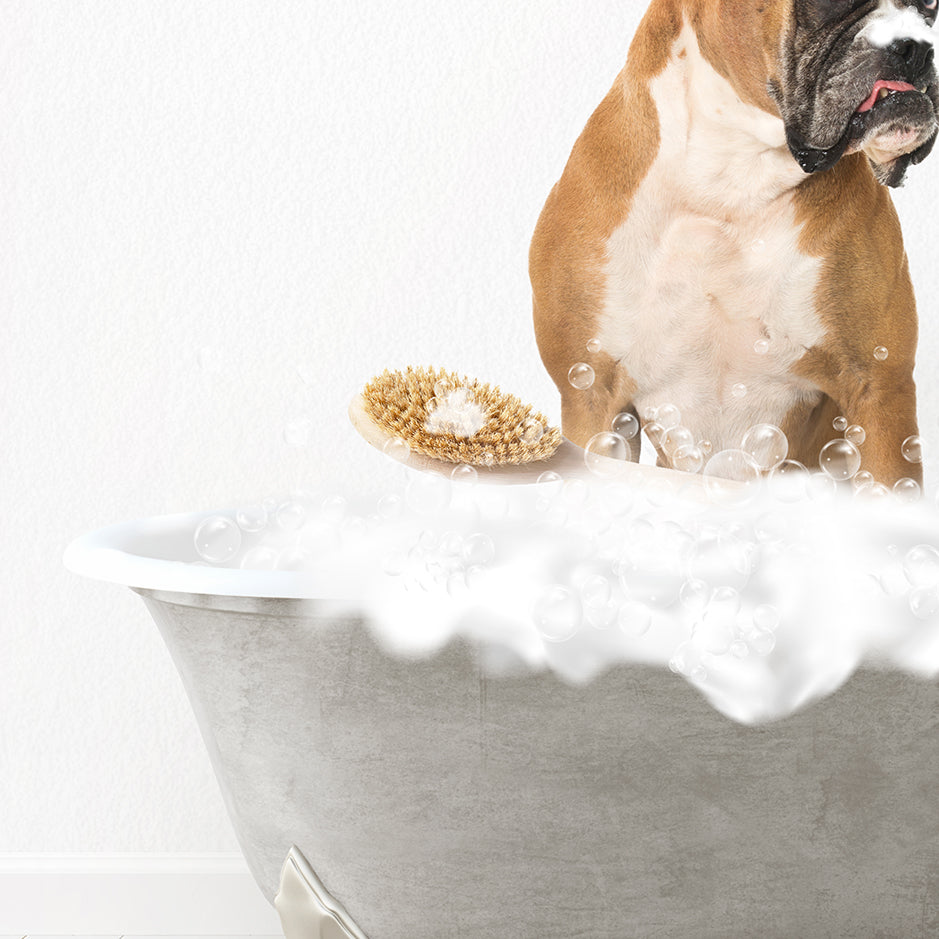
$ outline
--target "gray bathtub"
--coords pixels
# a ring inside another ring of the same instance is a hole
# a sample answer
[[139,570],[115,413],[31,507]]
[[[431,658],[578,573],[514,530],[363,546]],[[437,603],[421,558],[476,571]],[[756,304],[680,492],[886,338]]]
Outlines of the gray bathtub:
[[134,586],[150,610],[176,663],[199,723],[245,856],[263,894],[277,903],[289,939],[496,939],[623,939],[627,937],[929,937],[939,935],[939,683],[891,671],[861,670],[839,691],[786,719],[754,728],[719,715],[685,680],[663,668],[619,665],[584,686],[569,686],[548,671],[491,677],[481,664],[492,648],[455,641],[431,658],[410,661],[381,651],[365,624],[323,600],[302,599],[293,575],[277,573],[284,597],[222,596],[217,589],[234,573],[247,594],[253,589],[248,572],[187,570],[171,561],[178,524],[170,518],[141,532],[120,525],[72,550],[71,568],[98,577],[109,558],[112,578]]

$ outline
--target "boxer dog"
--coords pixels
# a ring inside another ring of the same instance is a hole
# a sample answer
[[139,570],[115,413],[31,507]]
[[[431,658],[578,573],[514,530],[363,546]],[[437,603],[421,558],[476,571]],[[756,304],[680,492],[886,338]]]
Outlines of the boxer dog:
[[[780,426],[789,440],[789,457],[814,467],[839,415],[865,429],[861,468],[889,487],[902,477],[921,480],[921,467],[901,455],[901,442],[917,433],[913,371],[917,331],[915,303],[898,220],[887,190],[928,154],[936,137],[939,102],[932,44],[937,0],[653,0],[631,45],[625,67],[587,124],[539,218],[530,253],[536,335],[543,362],[562,394],[562,433],[581,447],[625,410],[645,421],[665,404],[675,405],[694,440],[708,439],[714,451],[739,447],[746,429],[760,422]],[[595,379],[587,389],[574,387],[567,376],[575,362],[592,365]],[[655,441],[660,466],[672,464],[660,437]]]

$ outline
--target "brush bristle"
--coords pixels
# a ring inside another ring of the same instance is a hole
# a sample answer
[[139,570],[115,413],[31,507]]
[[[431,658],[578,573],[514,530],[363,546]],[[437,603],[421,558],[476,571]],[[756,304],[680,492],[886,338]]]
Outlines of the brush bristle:
[[[386,370],[366,384],[363,394],[366,410],[375,422],[388,433],[406,441],[412,450],[436,459],[479,466],[525,463],[545,459],[555,452],[561,441],[560,429],[549,427],[546,417],[513,395],[503,393],[499,388],[442,369],[409,367],[403,372]],[[445,422],[430,430],[427,423],[442,390],[445,395],[459,388],[467,389],[471,403],[478,405],[482,426],[465,436],[466,428],[448,428]]]

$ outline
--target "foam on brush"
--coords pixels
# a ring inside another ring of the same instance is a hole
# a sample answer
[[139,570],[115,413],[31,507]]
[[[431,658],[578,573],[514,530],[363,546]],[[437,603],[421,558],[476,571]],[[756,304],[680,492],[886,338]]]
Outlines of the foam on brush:
[[404,439],[413,451],[448,462],[482,466],[526,463],[545,459],[554,453],[561,441],[560,429],[549,427],[546,417],[513,395],[503,393],[498,387],[436,368],[407,367],[404,372],[386,370],[366,385],[362,395],[367,413],[387,434]]

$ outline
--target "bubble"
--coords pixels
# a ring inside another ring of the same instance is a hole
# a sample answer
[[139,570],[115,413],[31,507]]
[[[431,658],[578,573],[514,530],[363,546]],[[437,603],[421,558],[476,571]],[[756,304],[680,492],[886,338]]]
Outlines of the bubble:
[[770,343],[768,339],[762,338],[755,341],[753,348],[755,353],[759,355],[766,355],[769,351],[770,347]]
[[918,435],[913,435],[906,438],[901,445],[901,454],[908,462],[915,463],[920,463],[923,459],[923,453],[922,440]]
[[448,478],[438,473],[415,473],[408,481],[405,488],[405,499],[408,507],[418,514],[424,516],[440,514],[450,505],[451,493],[451,484]]
[[545,433],[544,425],[538,420],[532,417],[528,417],[517,426],[516,432],[521,441],[528,445],[533,445],[539,442]]
[[470,592],[465,573],[462,569],[449,574],[446,581],[446,591],[449,596],[457,600],[466,598]]
[[246,570],[276,570],[278,555],[277,551],[270,547],[265,545],[257,545],[244,553],[239,564],[240,568]]
[[478,478],[478,473],[474,466],[466,464],[459,464],[453,468],[449,476],[453,482],[471,485],[477,482]]
[[645,635],[650,629],[652,618],[652,611],[646,604],[635,600],[627,600],[620,607],[617,619],[618,628],[624,635],[635,638]]
[[736,383],[732,386],[731,391],[732,396],[736,398],[741,398],[747,395],[747,386],[742,382],[740,383]]
[[704,468],[705,483],[708,494],[713,500],[726,504],[740,504],[750,498],[760,477],[760,470],[748,453],[737,449],[729,449],[718,452],[709,458]]
[[640,427],[638,419],[631,412],[620,412],[613,420],[611,425],[613,432],[618,434],[625,439],[629,440],[638,434]]
[[240,548],[242,540],[241,530],[233,520],[224,516],[213,516],[203,520],[196,529],[194,536],[195,549],[202,560],[212,563],[222,563],[233,558]]
[[862,445],[866,439],[866,431],[859,425],[855,424],[850,426],[845,429],[844,434],[845,439],[857,446]]
[[585,390],[589,388],[593,385],[595,378],[595,373],[593,368],[589,365],[585,363],[577,363],[570,368],[568,375],[568,380],[573,387],[579,390]]
[[711,456],[713,449],[713,445],[711,441],[707,439],[698,440],[697,446],[705,457]]
[[241,530],[248,532],[256,532],[265,528],[268,523],[269,517],[267,508],[261,504],[242,507],[236,511],[235,520]]
[[587,605],[585,613],[586,617],[589,623],[596,629],[605,630],[610,628],[617,617],[619,612],[619,605],[612,601],[602,604]]
[[290,446],[300,448],[308,446],[312,435],[313,423],[310,418],[302,417],[299,417],[288,420],[284,428],[284,440]]
[[647,547],[646,551],[640,554],[639,545],[633,543],[628,549],[630,557],[620,562],[619,577],[625,593],[632,598],[652,606],[666,607],[677,600],[684,577],[680,569],[680,559],[669,552],[665,544],[658,541]]
[[859,471],[852,479],[852,485],[857,493],[874,485],[875,481],[873,474],[868,471]]
[[737,658],[742,659],[748,657],[750,650],[745,640],[737,639],[732,642],[729,650],[731,655]]
[[807,469],[801,462],[789,459],[784,459],[772,470],[769,480],[769,489],[774,498],[783,502],[795,502],[805,497],[809,474]]
[[536,483],[542,486],[552,486],[555,488],[560,488],[560,485],[563,481],[561,476],[557,472],[548,470],[541,473],[537,478]]
[[914,480],[910,478],[902,478],[895,483],[893,487],[893,492],[900,502],[907,504],[918,502],[922,496],[922,491],[920,485]]
[[679,448],[684,447],[693,446],[694,442],[694,435],[687,428],[680,426],[675,426],[668,430],[665,434],[662,442],[663,448],[668,455],[672,457]]
[[751,244],[751,250],[756,253],[762,252],[765,248],[765,243],[764,239],[758,239],[760,238],[754,240]]
[[658,421],[651,421],[644,426],[645,433],[650,442],[657,448],[662,445],[666,431]]
[[835,439],[828,442],[822,449],[819,456],[819,465],[823,472],[830,478],[836,481],[842,481],[850,479],[859,471],[861,463],[861,456],[856,446],[848,440],[840,439]]
[[702,613],[710,598],[710,588],[705,581],[695,578],[690,578],[683,583],[679,593],[679,603],[696,617]]
[[833,429],[839,432],[844,432],[848,426],[848,420],[843,416],[836,416],[832,423]]
[[765,656],[772,652],[776,644],[776,637],[773,632],[763,629],[755,628],[748,634],[747,639],[749,647],[753,653],[759,656]]
[[702,451],[699,447],[692,445],[687,446],[681,446],[676,449],[672,455],[672,464],[675,469],[689,473],[695,473],[699,472],[704,464],[705,457]]
[[583,584],[580,589],[581,596],[585,605],[589,606],[602,606],[606,604],[610,601],[612,594],[612,589],[609,580],[603,576],[598,574],[590,577]]
[[939,590],[934,586],[925,586],[912,589],[907,599],[911,613],[919,619],[928,619],[939,613]]
[[379,498],[377,506],[378,515],[385,519],[390,520],[396,518],[400,515],[403,507],[403,499],[398,493],[388,493]]
[[914,587],[930,587],[939,586],[939,551],[931,545],[921,544],[910,549],[906,554],[903,560],[903,572],[910,584]]
[[275,520],[277,524],[282,530],[289,531],[294,531],[300,528],[306,519],[307,514],[305,506],[301,503],[296,501],[287,501],[278,506],[275,513]]
[[439,543],[439,550],[443,555],[454,556],[462,554],[463,537],[459,532],[452,530],[447,530],[441,535]]
[[736,616],[740,609],[741,601],[739,591],[734,587],[727,585],[723,585],[714,589],[709,600],[709,606],[726,611],[731,615]]
[[742,450],[750,456],[758,467],[766,472],[772,470],[785,460],[788,452],[788,442],[785,434],[779,427],[768,423],[762,423],[751,427],[744,436],[741,446]]
[[436,532],[430,529],[424,529],[418,534],[417,543],[418,548],[425,550],[432,550],[437,547],[438,541],[438,537]]
[[668,663],[669,670],[688,677],[701,668],[700,653],[692,641],[685,641],[678,646]]
[[883,361],[887,359],[888,355],[888,349],[883,346],[877,346],[874,350],[873,354],[875,359],[879,361]]
[[586,348],[589,353],[595,354],[601,351],[602,347],[602,343],[598,338],[594,337],[589,340],[586,344]]
[[657,408],[656,421],[667,431],[679,426],[681,422],[681,413],[675,405],[667,404]]
[[490,563],[495,556],[496,550],[493,540],[489,535],[480,532],[469,535],[463,542],[461,553],[464,563],[470,566],[482,566]]
[[777,609],[773,606],[769,604],[763,604],[756,607],[753,611],[753,621],[754,627],[765,631],[772,632],[776,630],[780,621],[780,615]]
[[920,619],[927,619],[939,613],[939,590],[934,586],[926,586],[913,589],[909,596],[909,607],[914,616]]
[[459,386],[456,384],[449,378],[441,378],[436,381],[434,385],[434,396],[439,399],[444,398],[453,390]]
[[648,405],[643,408],[642,413],[643,420],[648,422],[656,419],[657,412],[658,410],[656,406]]
[[580,600],[570,589],[562,585],[551,585],[542,593],[533,606],[532,616],[536,627],[543,638],[550,642],[561,642],[571,638],[576,632],[581,622],[582,612]]
[[587,443],[584,455],[584,461],[588,470],[595,475],[607,478],[615,475],[620,472],[622,463],[630,459],[631,455],[631,449],[629,443],[617,433],[603,431],[592,436]]
[[410,455],[411,449],[407,441],[399,437],[392,437],[387,440],[383,446],[383,451],[386,455],[399,462],[407,462]]

